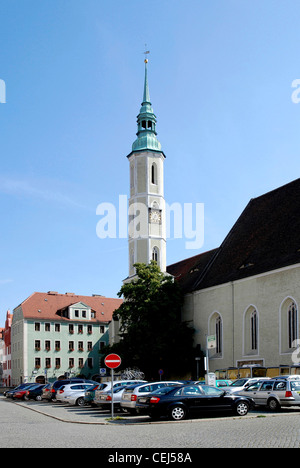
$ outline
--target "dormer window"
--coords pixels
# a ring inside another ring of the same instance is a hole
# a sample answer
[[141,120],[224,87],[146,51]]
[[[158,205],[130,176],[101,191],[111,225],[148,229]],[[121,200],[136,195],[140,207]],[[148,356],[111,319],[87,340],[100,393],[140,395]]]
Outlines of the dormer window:
[[68,315],[69,319],[78,320],[89,320],[93,317],[91,315],[92,313],[91,308],[86,304],[82,302],[78,302],[69,306],[68,311],[69,309],[69,313]]

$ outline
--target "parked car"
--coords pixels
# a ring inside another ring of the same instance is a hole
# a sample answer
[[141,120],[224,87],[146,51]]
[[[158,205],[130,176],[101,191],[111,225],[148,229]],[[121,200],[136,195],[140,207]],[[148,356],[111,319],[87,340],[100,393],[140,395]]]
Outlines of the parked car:
[[168,386],[181,385],[185,385],[177,381],[159,381],[157,382],[150,382],[142,384],[130,386],[125,389],[122,395],[120,406],[122,410],[128,412],[132,414],[136,414],[136,403],[138,396],[148,394],[160,388]]
[[[98,407],[98,403],[99,395],[104,392],[107,392],[111,391],[111,381],[107,381],[107,382],[102,383],[100,388],[95,391],[95,395],[93,403]],[[132,380],[126,379],[128,380],[121,380],[115,381],[113,382],[113,386],[114,388],[126,385],[139,385],[147,382],[143,380]]]
[[290,377],[280,377],[257,382],[254,383],[244,390],[239,392],[239,395],[249,396],[253,399],[256,406],[267,406],[272,411],[278,410],[282,407],[300,406],[300,380],[299,376],[292,376]]
[[5,394],[6,398],[12,398],[14,393],[27,387],[27,388],[32,385],[33,385],[32,381],[31,383],[23,383],[12,389],[7,391],[6,392]]
[[35,388],[39,386],[41,384],[36,384],[36,383],[27,386],[21,389],[18,389],[12,396],[13,399],[24,400],[26,396],[28,390],[34,389]]
[[194,414],[196,415],[204,412],[221,411],[228,410],[240,416],[244,416],[248,413],[249,409],[253,407],[254,403],[252,399],[244,396],[236,395],[232,395],[221,389],[214,387],[203,385],[197,385],[186,385],[178,387],[171,387],[167,390],[161,389],[149,395],[141,396],[138,398],[137,409],[143,410],[153,418],[157,419],[163,416],[167,417],[172,420],[179,421],[184,419]]
[[[102,409],[109,409],[110,411],[111,407],[112,399],[111,390],[103,392],[100,392],[97,397],[97,406],[98,406]],[[114,409],[120,409],[120,403],[124,390],[128,387],[126,386],[118,386],[113,389],[113,397]]]
[[73,378],[71,379],[63,379],[55,381],[52,385],[51,388],[50,392],[50,398],[47,398],[49,395],[43,395],[42,398],[49,399],[53,401],[57,400],[56,399],[57,390],[62,387],[62,386],[67,385],[74,383],[91,383],[96,384],[98,383],[91,380],[89,380],[78,378]]
[[50,387],[50,384],[44,385],[46,384],[41,384],[37,386],[29,389],[27,389],[25,397],[26,400],[30,400],[32,399],[37,401],[41,401],[42,397],[42,393],[44,388],[46,387]]
[[[220,388],[227,387],[231,386],[233,382],[232,380],[224,379],[219,379],[221,380],[216,380],[215,387]],[[193,383],[201,385],[206,385],[206,382],[204,381],[198,381],[194,382],[190,382]]]
[[42,390],[41,401],[46,400],[51,401],[56,392],[52,392],[52,384],[47,384]]
[[95,395],[95,391],[99,389],[101,389],[102,385],[100,382],[99,384],[95,385],[92,387],[86,390],[84,396],[84,405],[96,406],[94,402]]
[[82,406],[84,405],[84,395],[86,390],[94,386],[94,383],[77,383],[65,385],[61,387],[57,390],[56,396],[56,400],[59,402],[71,404],[71,405]]
[[216,387],[219,388],[226,389],[232,385],[233,381],[231,380],[225,380],[221,379],[223,380],[216,380]]
[[258,377],[256,378],[241,378],[234,381],[227,389],[228,392],[233,393],[237,393],[246,389],[251,385],[257,382],[260,382],[265,380],[269,380],[271,378],[265,377]]

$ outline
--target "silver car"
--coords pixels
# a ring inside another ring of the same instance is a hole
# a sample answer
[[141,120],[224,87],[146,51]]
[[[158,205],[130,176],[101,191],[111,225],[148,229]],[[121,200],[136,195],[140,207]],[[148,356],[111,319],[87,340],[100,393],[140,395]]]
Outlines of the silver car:
[[138,396],[146,395],[155,391],[162,387],[178,385],[182,385],[182,382],[174,381],[160,381],[156,382],[147,383],[142,385],[135,385],[127,387],[124,391],[120,402],[120,406],[122,410],[128,412],[132,414],[136,414],[136,404]]
[[71,405],[84,406],[84,397],[85,393],[88,389],[93,388],[96,384],[76,383],[77,384],[66,385],[62,386],[58,391],[55,399],[59,402],[71,404]]
[[[102,383],[100,387],[95,392],[94,401],[93,399],[93,404],[97,406],[101,406],[100,403],[101,403],[100,398],[101,394],[104,393],[111,392],[111,385],[112,385],[111,381],[107,381],[109,382]],[[144,383],[146,383],[146,381],[142,380],[120,380],[118,381],[114,381],[113,384],[113,388],[121,387],[128,385],[140,385]]]
[[[100,392],[97,397],[97,406],[101,408],[101,409],[105,409],[110,410],[111,408],[112,399],[111,390],[108,391]],[[118,386],[113,389],[113,396],[114,408],[116,409],[120,409],[120,403],[122,396],[123,393],[126,387],[127,386]]]
[[254,401],[256,406],[267,406],[270,410],[275,411],[283,407],[300,406],[300,380],[299,376],[293,376],[291,377],[280,377],[262,381],[257,381],[244,390],[238,392],[237,394],[251,397]]

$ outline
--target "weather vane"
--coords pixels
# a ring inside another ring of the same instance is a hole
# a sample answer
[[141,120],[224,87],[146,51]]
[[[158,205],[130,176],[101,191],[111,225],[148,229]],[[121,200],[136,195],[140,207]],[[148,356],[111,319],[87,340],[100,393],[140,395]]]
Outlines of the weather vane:
[[145,59],[145,63],[148,63],[147,55],[151,53],[149,52],[151,51],[147,50],[147,44],[145,44],[145,53],[144,51]]

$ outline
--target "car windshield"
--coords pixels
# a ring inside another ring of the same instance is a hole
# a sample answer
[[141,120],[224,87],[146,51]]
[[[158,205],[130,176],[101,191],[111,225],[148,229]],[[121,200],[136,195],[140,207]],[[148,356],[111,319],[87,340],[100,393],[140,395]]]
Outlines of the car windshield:
[[167,394],[169,393],[176,388],[178,387],[176,386],[166,386],[161,388],[160,388],[156,390],[151,393],[152,395],[155,394],[155,395],[160,394]]
[[235,387],[236,386],[242,386],[246,383],[248,379],[239,379],[237,380],[230,385],[231,386]]
[[105,384],[103,383],[99,385],[98,390],[104,390],[108,385],[109,384]]
[[300,381],[292,381],[290,382],[291,390],[294,391],[300,391]]
[[124,390],[126,387],[127,386],[120,386],[118,387],[117,387],[113,389],[113,393],[119,393],[119,392]]
[[201,388],[205,395],[218,395],[224,394],[224,390],[209,386],[201,386]]

